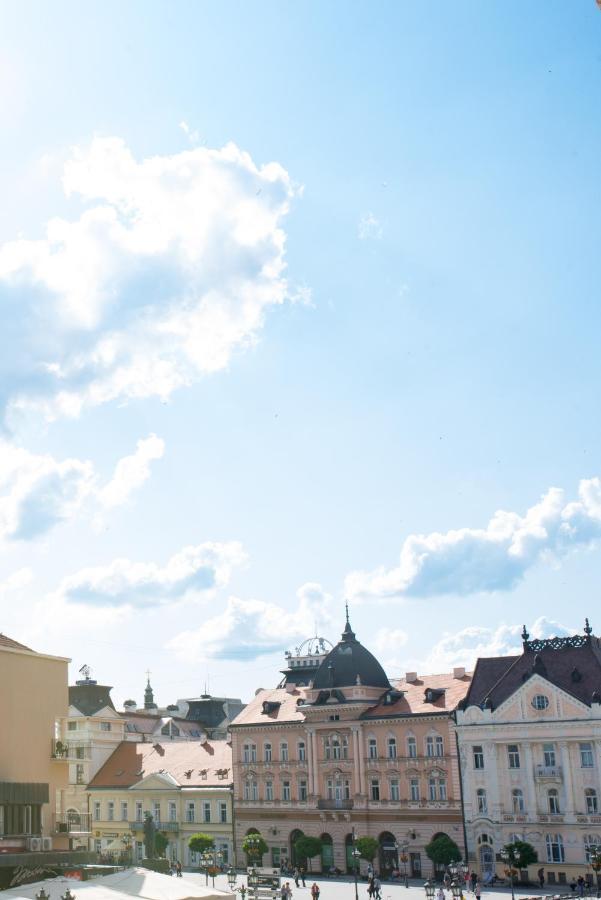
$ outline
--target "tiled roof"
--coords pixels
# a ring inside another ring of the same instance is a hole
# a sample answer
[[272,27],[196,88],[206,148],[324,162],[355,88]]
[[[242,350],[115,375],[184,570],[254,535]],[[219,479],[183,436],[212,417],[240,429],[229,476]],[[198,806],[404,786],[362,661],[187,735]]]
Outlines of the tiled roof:
[[100,710],[106,707],[114,709],[114,705],[110,696],[111,687],[100,685],[94,682],[69,686],[69,704],[77,709],[85,716],[92,716]]
[[[290,692],[282,688],[267,690],[260,690],[233,721],[230,727],[255,724],[261,725],[285,722],[304,722],[305,716],[298,706],[298,700],[304,700],[305,692],[304,688],[296,688]],[[263,706],[265,702],[271,703],[270,712],[263,713]]]
[[89,788],[127,788],[137,783],[143,778],[156,773],[168,774],[183,787],[227,786],[232,780],[232,747],[227,741],[206,741],[202,744],[190,741],[158,743],[121,742],[89,784]]
[[[451,674],[418,676],[415,681],[408,682],[405,677],[395,682],[394,687],[397,691],[402,692],[402,697],[394,702],[388,703],[382,702],[367,711],[362,718],[376,718],[384,716],[409,716],[419,714],[450,713],[465,696],[471,684],[471,673],[466,673],[462,678],[456,678]],[[426,693],[427,689],[434,690],[436,699],[430,702],[426,701]],[[436,696],[438,691],[442,692]]]
[[[127,732],[134,733],[152,735],[159,730],[161,726],[171,721],[177,726],[182,736],[187,736],[192,738],[199,737],[202,728],[199,724],[180,717],[165,716],[149,714],[147,711],[142,710],[134,712],[124,712],[120,713],[121,717],[126,721]],[[161,734],[161,738],[166,738],[167,736]]]
[[23,650],[31,652],[35,652],[28,647],[1,633],[0,634],[0,647],[5,647],[11,649]]

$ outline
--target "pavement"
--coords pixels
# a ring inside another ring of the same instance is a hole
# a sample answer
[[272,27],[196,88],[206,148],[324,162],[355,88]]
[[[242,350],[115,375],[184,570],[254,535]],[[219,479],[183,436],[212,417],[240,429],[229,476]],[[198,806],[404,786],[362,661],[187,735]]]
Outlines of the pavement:
[[[354,882],[352,878],[344,877],[321,877],[317,875],[313,877],[308,873],[306,877],[306,887],[297,889],[291,876],[283,879],[291,883],[293,900],[311,900],[310,888],[315,880],[320,888],[320,900],[354,900]],[[409,887],[405,888],[404,883],[382,882],[381,900],[425,900],[424,881],[411,881]],[[533,887],[526,888],[515,886],[515,899],[545,897],[551,893],[551,888],[541,889]],[[481,891],[481,900],[493,900],[496,896],[500,900],[504,897],[511,898],[511,889],[507,887],[496,887]],[[184,870],[184,877],[200,885],[206,885],[205,874]],[[218,875],[215,879],[215,887],[224,891],[230,891],[226,875]],[[358,884],[358,900],[369,900],[366,881],[360,880]],[[247,884],[246,875],[238,871],[235,889]],[[475,900],[473,893],[464,891],[465,900]],[[451,891],[445,891],[446,900],[452,900]],[[209,877],[209,887],[213,883]]]

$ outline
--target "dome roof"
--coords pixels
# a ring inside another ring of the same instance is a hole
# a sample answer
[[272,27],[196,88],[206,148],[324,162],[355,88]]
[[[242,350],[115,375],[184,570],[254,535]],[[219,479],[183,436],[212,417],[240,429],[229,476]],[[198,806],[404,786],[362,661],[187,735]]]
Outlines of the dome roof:
[[360,644],[351,628],[347,612],[347,621],[340,642],[330,651],[321,664],[316,674],[312,685],[313,689],[328,689],[354,686],[358,683],[370,687],[377,687],[387,691],[391,686],[383,668],[373,654]]

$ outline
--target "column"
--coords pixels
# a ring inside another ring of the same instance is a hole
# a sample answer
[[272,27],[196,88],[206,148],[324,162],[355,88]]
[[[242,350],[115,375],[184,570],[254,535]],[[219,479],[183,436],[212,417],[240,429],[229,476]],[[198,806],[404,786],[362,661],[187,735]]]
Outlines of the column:
[[357,726],[352,728],[353,744],[353,777],[355,789],[354,794],[361,794],[360,769],[360,757],[358,731]]
[[567,816],[575,816],[574,800],[574,796],[571,767],[570,761],[569,746],[567,742],[562,741],[559,744],[561,758],[565,795],[565,799],[566,807],[565,811]]
[[358,731],[358,743],[359,765],[359,779],[360,793],[363,797],[366,795],[365,776],[365,767],[364,748],[363,733],[360,725]]
[[319,775],[318,777],[319,761],[317,750],[317,740],[315,730],[311,734],[311,741],[313,757],[313,794],[318,795]]
[[314,795],[314,766],[313,743],[313,731],[308,729],[307,736],[307,750],[308,772],[308,791],[310,795]]
[[526,776],[527,810],[531,821],[536,821],[538,818],[538,810],[537,795],[535,781],[535,773],[532,749],[530,741],[523,744],[524,756],[524,767]]
[[501,802],[499,789],[498,766],[498,749],[496,744],[492,742],[486,742],[483,748],[486,755],[485,761],[486,781],[486,788],[488,793],[489,809],[489,814],[492,819],[497,822],[501,820]]

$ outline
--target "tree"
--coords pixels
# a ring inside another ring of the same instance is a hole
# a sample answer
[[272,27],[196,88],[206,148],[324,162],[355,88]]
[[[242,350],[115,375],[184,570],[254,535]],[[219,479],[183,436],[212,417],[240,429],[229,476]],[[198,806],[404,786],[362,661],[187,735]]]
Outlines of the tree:
[[258,830],[251,833],[247,834],[242,843],[242,849],[248,859],[249,864],[262,862],[262,858],[268,851],[268,846]]
[[188,842],[188,846],[190,850],[196,853],[201,854],[214,849],[214,839],[211,835],[204,833],[196,833],[189,838]]
[[534,847],[528,842],[518,840],[504,845],[503,849],[507,854],[507,864],[514,870],[525,869],[530,865],[538,862],[538,854]]
[[378,840],[372,837],[358,837],[355,842],[355,848],[359,851],[360,857],[368,862],[372,862],[378,852],[379,846]]
[[295,842],[294,845],[297,861],[308,861],[310,871],[310,860],[321,853],[323,844],[320,838],[305,835],[301,835]]
[[145,855],[147,859],[154,859],[156,854],[155,844],[156,840],[156,828],[152,814],[148,810],[145,814],[143,828],[144,837]]
[[155,835],[155,851],[157,857],[165,857],[165,852],[169,842],[168,838],[164,832],[157,831]]
[[446,834],[441,834],[429,843],[425,848],[426,853],[435,866],[447,866],[454,862],[461,860],[462,856],[461,852],[457,844]]

